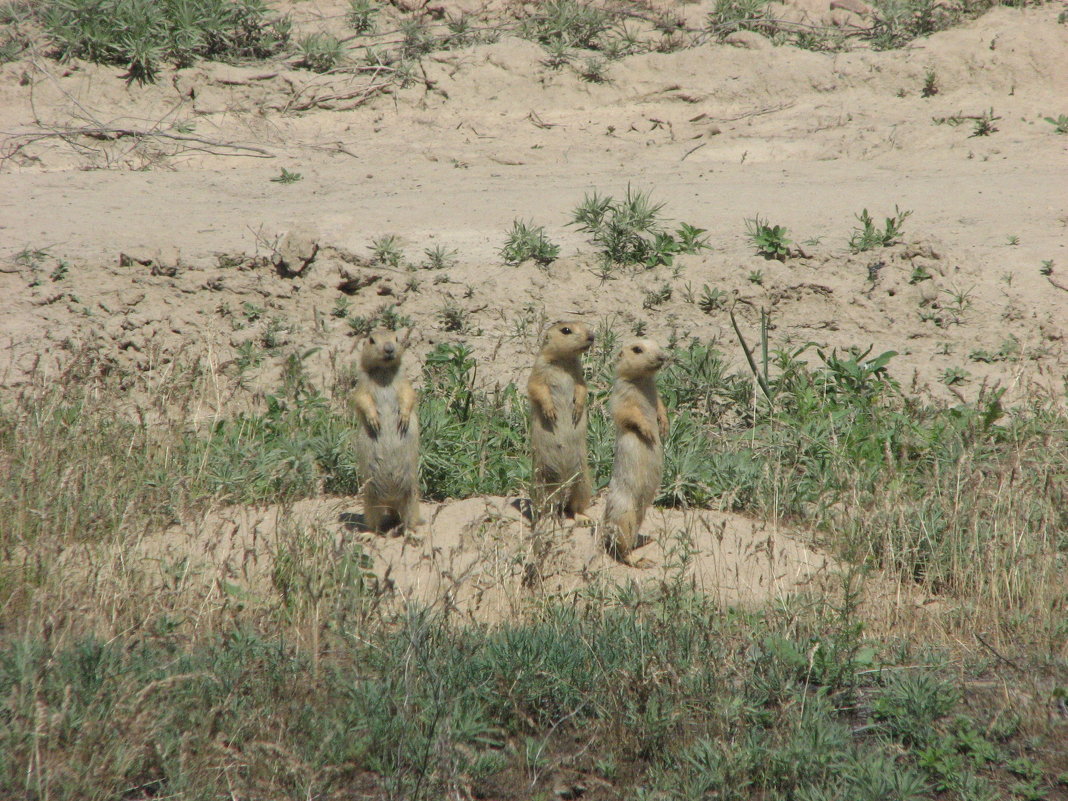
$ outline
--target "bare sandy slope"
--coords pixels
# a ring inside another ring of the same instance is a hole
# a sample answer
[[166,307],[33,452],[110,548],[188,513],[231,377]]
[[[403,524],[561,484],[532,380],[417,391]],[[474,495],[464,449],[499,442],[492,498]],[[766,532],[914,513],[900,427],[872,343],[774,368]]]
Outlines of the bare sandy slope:
[[[773,347],[808,343],[898,351],[890,370],[904,385],[951,403],[999,383],[1013,400],[1064,396],[1068,342],[1068,140],[1042,118],[1068,113],[1068,30],[1052,5],[1029,10],[1003,9],[893,52],[811,53],[746,35],[742,45],[710,43],[678,52],[631,56],[608,66],[608,83],[588,84],[570,70],[549,70],[540,47],[516,38],[428,56],[416,85],[360,103],[322,100],[360,89],[352,76],[317,76],[282,63],[245,67],[205,64],[165,75],[155,86],[124,85],[113,68],[28,58],[0,67],[0,270],[1,380],[15,386],[39,357],[48,362],[87,337],[115,363],[153,372],[185,354],[232,366],[240,348],[321,349],[308,362],[320,377],[349,356],[354,341],[347,320],[330,314],[343,296],[351,315],[372,315],[388,304],[415,325],[414,363],[437,340],[465,341],[480,359],[480,378],[491,383],[521,379],[545,321],[580,314],[624,334],[641,324],[654,337],[691,336],[715,340],[741,365],[725,311],[702,312],[695,303],[706,285],[739,300],[740,320],[754,333],[759,307],[771,312]],[[457,593],[474,593],[484,574],[493,579],[472,608],[503,609],[522,570],[513,553],[527,534],[498,499],[474,499],[427,511],[435,521],[419,546],[396,541],[366,543],[402,595],[443,597],[445,576],[472,576]],[[621,195],[629,185],[652,192],[667,217],[709,229],[711,250],[669,266],[599,278],[594,248],[566,223],[587,191]],[[762,546],[768,535],[747,522],[712,514],[694,521],[701,557],[691,569],[699,585],[728,599],[761,598],[805,580],[824,562],[800,545]],[[563,253],[553,266],[503,266],[498,252],[515,218],[542,223]],[[581,579],[629,570],[604,564],[587,531],[572,531],[551,576],[565,592]],[[896,208],[911,211],[901,245],[854,255],[846,246],[858,212],[867,207],[879,223]],[[416,266],[429,246],[455,248],[457,263],[443,271],[395,269],[369,262],[370,241],[394,233]],[[808,256],[781,263],[754,255],[743,222],[757,213],[786,228]],[[299,276],[280,275],[273,262],[283,236],[294,230],[321,246],[313,262]],[[303,4],[304,24],[336,25],[344,3]],[[177,137],[84,136],[84,128],[165,131]],[[975,117],[993,109],[997,132],[971,137]],[[277,358],[251,371],[263,387],[275,381]],[[712,3],[680,4],[688,20],[700,22]],[[937,73],[938,94],[920,97],[926,71]],[[451,331],[441,313],[459,308],[464,327]],[[271,182],[284,168],[303,177],[294,184]],[[672,297],[649,305],[648,294],[667,285]],[[680,527],[682,520],[670,514],[649,526]],[[206,548],[213,519],[198,523]],[[947,369],[965,373],[947,387]]]

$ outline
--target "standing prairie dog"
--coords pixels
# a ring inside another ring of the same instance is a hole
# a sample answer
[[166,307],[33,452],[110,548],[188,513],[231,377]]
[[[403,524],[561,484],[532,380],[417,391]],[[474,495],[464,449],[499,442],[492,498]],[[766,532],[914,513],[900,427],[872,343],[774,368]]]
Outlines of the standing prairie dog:
[[409,530],[420,523],[418,496],[419,424],[416,412],[416,394],[409,380],[400,373],[401,357],[405,349],[393,332],[379,329],[370,333],[362,348],[358,381],[351,402],[358,418],[357,455],[361,479],[365,521],[370,529],[381,533],[397,528]]
[[547,328],[526,388],[531,405],[531,426],[533,479],[531,492],[534,520],[547,513],[572,517],[583,513],[589,505],[593,493],[587,458],[586,429],[587,386],[580,358],[594,343],[594,334],[584,323],[572,321],[557,321]]
[[618,354],[615,379],[609,407],[617,430],[612,477],[608,486],[604,521],[606,529],[606,544],[613,555],[624,561],[637,544],[639,530],[647,509],[657,495],[663,472],[663,439],[669,430],[666,410],[657,392],[655,375],[669,357],[655,341],[640,338],[624,346]]

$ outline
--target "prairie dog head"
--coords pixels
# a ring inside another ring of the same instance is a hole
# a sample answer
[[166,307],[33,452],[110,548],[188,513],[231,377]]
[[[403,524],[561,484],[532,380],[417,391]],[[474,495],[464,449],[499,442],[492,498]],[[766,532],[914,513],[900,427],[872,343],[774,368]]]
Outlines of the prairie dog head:
[[401,357],[405,350],[404,344],[400,342],[394,332],[384,329],[376,329],[370,333],[364,343],[361,353],[361,367],[368,372],[387,370],[395,370],[399,366]]
[[576,358],[591,347],[595,339],[594,334],[586,324],[576,321],[556,321],[546,329],[543,339],[541,355],[549,361]]
[[618,376],[623,379],[634,379],[652,376],[669,360],[669,356],[661,346],[651,339],[636,339],[623,346],[618,353],[616,367]]

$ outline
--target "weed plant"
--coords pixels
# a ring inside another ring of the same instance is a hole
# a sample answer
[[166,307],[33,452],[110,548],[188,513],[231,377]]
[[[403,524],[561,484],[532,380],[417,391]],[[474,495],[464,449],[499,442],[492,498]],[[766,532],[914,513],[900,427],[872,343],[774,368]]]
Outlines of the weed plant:
[[755,251],[766,259],[784,261],[791,255],[791,240],[787,238],[787,229],[782,226],[771,226],[766,219],[757,216],[746,220],[746,233]]
[[375,32],[377,23],[375,19],[379,11],[372,0],[350,0],[349,8],[346,17],[349,26],[358,34],[368,35]]
[[1054,132],[1058,134],[1068,134],[1068,115],[1061,114],[1056,118],[1049,116],[1043,118],[1046,122],[1054,126]]
[[973,120],[973,131],[970,137],[987,136],[1000,130],[996,124],[1002,118],[995,115],[993,109],[991,108]]
[[297,65],[317,73],[327,73],[339,66],[343,60],[345,55],[343,43],[332,35],[324,33],[310,33],[299,38],[296,45],[297,52],[301,58]]
[[546,265],[551,263],[559,257],[559,246],[553,243],[548,239],[543,226],[535,226],[531,223],[515,220],[500,251],[501,258],[509,265],[517,265],[528,260],[532,260],[541,265]]
[[902,235],[904,221],[913,213],[909,210],[902,211],[895,205],[895,215],[885,218],[885,223],[882,230],[877,228],[867,209],[863,209],[857,217],[861,225],[853,230],[848,244],[853,252],[863,252],[879,247],[888,247],[897,243]]
[[607,12],[591,4],[574,0],[551,0],[539,4],[536,10],[520,24],[519,31],[521,35],[547,46],[563,45],[569,48],[598,49],[600,36],[610,27],[611,19]]
[[590,235],[591,240],[598,248],[604,266],[632,266],[649,268],[672,264],[675,256],[681,253],[692,254],[709,247],[703,230],[683,222],[673,233],[661,221],[662,204],[651,203],[649,193],[638,191],[628,186],[625,197],[620,200],[594,193],[585,195],[583,202],[573,211],[572,224],[578,226],[579,230]]

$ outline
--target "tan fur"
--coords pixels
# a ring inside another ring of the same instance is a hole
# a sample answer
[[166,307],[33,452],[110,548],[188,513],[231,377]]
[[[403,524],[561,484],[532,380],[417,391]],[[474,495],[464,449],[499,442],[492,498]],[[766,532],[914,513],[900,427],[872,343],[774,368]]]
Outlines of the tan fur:
[[572,321],[557,321],[546,330],[542,346],[528,381],[527,390],[531,405],[531,430],[533,478],[531,492],[535,520],[546,514],[573,516],[583,513],[589,505],[592,494],[592,484],[588,465],[586,440],[587,420],[586,410],[587,386],[580,358],[593,343],[594,335],[584,323]]
[[657,495],[663,472],[663,440],[669,430],[666,410],[658,394],[655,381],[656,373],[668,359],[667,354],[653,340],[639,339],[625,345],[618,354],[615,380],[610,401],[610,407],[616,430],[616,441],[612,476],[608,487],[604,519],[607,547],[616,557],[624,560],[637,543],[639,530],[647,509]]
[[410,382],[400,371],[401,358],[405,349],[392,331],[376,330],[369,335],[362,349],[358,382],[350,401],[359,421],[356,442],[360,476],[364,482],[362,490],[365,520],[371,530],[383,532],[399,527],[408,531],[420,523],[418,496],[419,424],[416,412],[416,394]]

